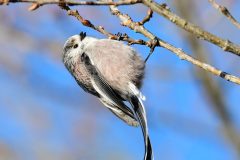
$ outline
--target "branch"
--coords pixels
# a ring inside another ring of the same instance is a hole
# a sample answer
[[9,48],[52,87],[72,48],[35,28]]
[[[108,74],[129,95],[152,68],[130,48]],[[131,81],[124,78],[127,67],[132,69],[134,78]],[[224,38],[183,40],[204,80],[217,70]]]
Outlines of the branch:
[[[67,11],[68,15],[74,16],[76,18],[85,26],[89,27],[101,33],[111,39],[118,40],[119,38],[119,36],[111,33],[105,30],[103,26],[96,26],[88,20],[83,18],[79,13],[77,10],[72,10],[66,5],[61,3],[61,4],[58,5],[63,9]],[[150,41],[148,42],[145,41],[140,39],[138,40],[133,39],[128,36],[129,35],[123,34],[125,35],[121,37],[121,40],[124,41],[128,42],[128,44],[137,44],[149,46],[151,45],[151,43]]]
[[143,25],[147,22],[150,21],[151,17],[152,19],[153,12],[150,8],[147,13],[146,17],[144,17],[144,18],[141,22],[137,22],[140,24],[138,25]]
[[208,0],[214,8],[218,10],[219,11],[229,19],[233,25],[234,25],[238,28],[240,29],[240,24],[232,15],[226,7],[221,5],[217,4],[215,0]]
[[[159,38],[157,38],[158,40],[158,46],[164,47],[165,48],[169,50],[173,53],[177,55],[180,59],[185,60],[207,71],[215,75],[232,82],[238,84],[240,84],[240,78],[227,73],[220,70],[206,63],[204,63],[186,54],[182,49],[174,47],[174,46],[164,41]],[[122,14],[117,8],[116,6],[110,6],[110,11],[111,9],[112,14],[116,15],[121,21],[121,24],[128,27],[136,32],[140,33],[147,37],[151,39],[151,40],[156,39],[156,36],[155,36],[143,26],[138,24],[137,22],[133,22],[131,18],[127,15],[126,14]]]
[[[133,22],[131,18],[127,15],[120,13],[116,6],[119,5],[141,3],[141,2],[146,5],[152,10],[164,16],[176,24],[199,37],[209,41],[221,47],[225,50],[233,53],[240,56],[240,47],[227,40],[224,40],[208,32],[204,31],[200,28],[188,22],[174,14],[169,10],[166,5],[160,5],[152,1],[146,0],[130,0],[114,2],[110,1],[98,1],[94,2],[78,1],[78,2],[67,0],[66,1],[62,0],[43,0],[39,1],[33,0],[0,0],[0,4],[7,4],[10,2],[14,3],[17,2],[25,2],[34,3],[28,10],[33,10],[38,8],[40,6],[46,4],[60,4],[61,8],[67,10],[68,14],[77,18],[83,25],[91,28],[107,36],[111,39],[119,40],[119,36],[112,34],[108,32],[101,26],[97,26],[93,25],[90,21],[85,19],[79,14],[77,10],[72,10],[65,4],[76,5],[110,5],[110,8],[113,14],[118,16],[121,20],[123,26],[127,26],[133,30],[142,34],[150,39],[150,41],[136,40],[132,39],[127,36],[121,37],[121,40],[128,42],[130,44],[138,44],[145,45],[154,49],[155,46],[161,46],[171,51],[175,54],[181,59],[186,60],[199,67],[215,75],[232,82],[240,85],[240,79],[237,77],[217,69],[210,65],[202,62],[188,55],[179,48],[177,48],[155,36],[142,25],[138,22]],[[158,42],[157,44],[153,43],[156,38]],[[148,17],[144,19],[150,19],[150,16],[146,16]],[[142,22],[144,23],[147,21],[145,20]]]
[[220,47],[225,51],[227,51],[239,56],[240,56],[240,46],[231,42],[231,41],[223,39],[212,34],[189,22],[188,22],[170,11],[169,9],[165,4],[161,5],[151,0],[121,0],[117,2],[109,1],[84,1],[64,0],[0,0],[0,5],[2,4],[15,3],[21,2],[26,3],[33,3],[32,7],[31,5],[29,9],[30,10],[34,10],[38,8],[40,6],[47,4],[57,4],[78,5],[116,5],[114,6],[123,5],[130,5],[140,3],[142,3],[147,6],[153,11],[154,11],[163,16],[180,27],[189,32],[195,35],[197,38],[205,40],[216,45]]
[[141,0],[122,0],[117,2],[101,1],[87,1],[63,0],[64,1],[58,0],[0,0],[0,6],[1,4],[16,3],[21,3],[19,2],[26,3],[36,3],[40,5],[40,6],[48,4],[66,4],[71,6],[72,5],[117,5],[115,6],[122,5],[130,5],[134,4],[141,3]]
[[173,13],[167,8],[165,4],[163,5],[161,5],[151,0],[142,0],[142,3],[151,9],[164,17],[178,26],[187,31],[191,33],[197,37],[197,38],[205,40],[218,46],[224,50],[232,53],[236,55],[240,56],[240,46],[235,44],[228,40],[223,39],[204,30],[198,26],[191,23]]

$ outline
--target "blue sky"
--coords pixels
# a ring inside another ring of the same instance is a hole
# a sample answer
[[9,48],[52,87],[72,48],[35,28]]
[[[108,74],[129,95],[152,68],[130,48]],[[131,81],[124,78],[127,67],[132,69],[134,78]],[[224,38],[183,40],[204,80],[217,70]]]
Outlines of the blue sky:
[[[87,32],[88,35],[104,38],[101,34],[82,26],[75,18],[68,16],[56,6],[44,6],[33,12],[26,11],[28,5],[12,4],[8,6],[0,6],[0,89],[0,154],[0,159],[35,160],[42,159],[61,160],[99,160],[116,159],[137,160],[142,159],[144,150],[142,136],[140,128],[133,128],[126,125],[113,116],[96,98],[84,92],[77,84],[64,67],[61,60],[61,53],[62,47],[67,38],[82,31]],[[173,54],[162,48],[157,48],[147,64],[144,85],[142,89],[147,98],[145,104],[149,125],[150,134],[156,160],[200,160],[204,159],[233,160],[238,158],[235,149],[223,134],[221,122],[213,110],[211,101],[203,91],[201,82],[195,78],[192,73],[193,65],[181,60]],[[202,6],[198,6],[198,19],[193,21],[206,29],[224,38],[230,39],[239,45],[240,32],[206,2],[202,2]],[[152,19],[145,27],[166,41],[184,50],[191,55],[193,51],[185,39],[181,36],[183,31],[160,16],[154,15]],[[94,24],[102,25],[111,32],[115,33],[120,32],[126,33],[135,38],[145,38],[120,25],[118,19],[110,14],[107,7],[88,7],[77,7],[82,16],[90,19]],[[211,64],[235,75],[240,75],[240,71],[237,67],[239,62],[238,57],[224,52],[216,46],[200,41],[207,48],[212,60]],[[238,102],[239,92],[238,86],[213,76],[215,80],[219,82],[224,91],[223,95],[236,127],[239,131],[240,113]],[[123,11],[129,13],[134,20],[140,20],[146,14],[146,8],[137,5],[119,8]],[[226,3],[238,20],[240,13],[236,6],[240,5],[238,1],[233,1],[234,5]],[[150,50],[144,46],[135,45],[133,47],[145,58]],[[167,2],[174,12],[179,12],[174,8],[173,1]]]

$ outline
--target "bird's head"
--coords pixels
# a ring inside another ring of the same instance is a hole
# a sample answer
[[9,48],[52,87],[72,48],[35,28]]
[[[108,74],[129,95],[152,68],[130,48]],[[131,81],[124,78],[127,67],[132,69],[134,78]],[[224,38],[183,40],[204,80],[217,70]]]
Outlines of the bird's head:
[[83,52],[85,47],[90,43],[95,40],[96,40],[96,39],[92,37],[86,36],[86,33],[85,32],[81,32],[80,34],[72,36],[69,38],[68,39],[65,43],[63,49],[63,58],[69,57],[73,57],[82,53]]

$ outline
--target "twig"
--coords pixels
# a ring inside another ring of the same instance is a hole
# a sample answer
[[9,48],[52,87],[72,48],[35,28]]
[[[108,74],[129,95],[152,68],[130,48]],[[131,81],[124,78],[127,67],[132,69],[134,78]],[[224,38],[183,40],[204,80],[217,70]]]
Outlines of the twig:
[[153,12],[150,8],[147,13],[146,17],[144,17],[144,19],[140,22],[139,23],[138,21],[139,25],[143,25],[147,22],[152,18]]
[[41,6],[37,3],[35,3],[31,4],[31,5],[28,9],[28,11],[33,11],[39,8]]
[[58,0],[0,0],[0,5],[2,4],[6,4],[6,2],[11,3],[17,3],[21,2],[26,3],[38,3],[41,7],[41,5],[52,4],[57,4],[61,3],[66,4],[71,6],[72,5],[117,5],[115,6],[122,5],[130,5],[140,3],[143,1],[139,0],[123,0],[115,2],[103,1],[85,1],[69,0],[60,1]]
[[214,8],[218,10],[219,11],[228,18],[231,22],[233,24],[240,29],[240,24],[232,15],[226,7],[221,5],[217,4],[215,0],[208,0]]
[[[197,38],[205,40],[216,45],[220,47],[225,51],[227,51],[239,56],[240,56],[240,46],[228,40],[222,39],[221,38],[210,33],[204,30],[198,26],[191,23],[171,12],[169,8],[165,4],[161,5],[151,0],[121,0],[117,2],[107,1],[91,1],[63,0],[65,1],[57,0],[6,0],[0,0],[0,5],[3,4],[23,2],[24,3],[37,3],[38,5],[36,8],[39,6],[47,4],[58,4],[60,3],[70,5],[116,5],[114,6],[123,5],[130,5],[135,4],[142,3],[147,6],[155,12],[163,16],[180,27],[196,36]],[[30,11],[33,7],[30,7]]]
[[152,45],[152,40],[156,38],[158,39],[158,46],[161,46],[171,51],[182,59],[186,60],[199,67],[213,74],[221,77],[236,84],[240,84],[240,79],[237,77],[217,69],[210,65],[202,62],[188,55],[179,48],[175,47],[155,36],[141,25],[137,22],[133,22],[131,18],[128,15],[120,13],[116,6],[119,5],[123,5],[139,3],[143,3],[149,7],[149,8],[165,17],[181,27],[199,37],[209,41],[221,47],[226,51],[232,52],[237,55],[240,55],[240,47],[227,40],[224,40],[208,32],[207,32],[172,13],[166,5],[160,5],[155,2],[147,0],[129,0],[116,2],[108,1],[99,1],[93,2],[79,1],[77,2],[69,0],[43,0],[39,1],[33,0],[0,0],[0,4],[3,4],[5,2],[12,2],[10,3],[21,2],[36,3],[39,5],[35,5],[31,8],[35,9],[42,5],[47,4],[59,4],[63,9],[67,10],[69,15],[76,17],[84,26],[90,27],[95,30],[107,36],[112,39],[118,39],[117,36],[108,32],[101,26],[94,26],[90,21],[85,19],[81,17],[77,10],[72,10],[65,4],[74,5],[111,5],[110,7],[113,14],[118,16],[122,22],[122,25],[127,26],[133,30],[142,34],[146,37],[150,38],[150,41],[136,40],[132,39],[126,36],[121,40],[126,41],[130,44],[138,44],[145,45],[151,47]]
[[9,0],[0,0],[0,5],[3,4],[4,5],[8,5],[9,4]]
[[[185,60],[207,71],[215,75],[232,82],[238,84],[240,84],[240,78],[227,73],[216,68],[206,63],[204,63],[186,54],[182,49],[174,47],[174,46],[164,41],[157,37],[158,41],[158,45],[165,48],[169,50],[173,53],[177,55],[180,59]],[[112,13],[118,17],[121,21],[122,25],[126,26],[130,28],[136,32],[138,32],[142,34],[151,39],[151,40],[157,38],[153,34],[141,25],[138,25],[138,23],[132,21],[132,20],[128,15],[124,14],[123,14],[118,10],[116,6],[110,6],[110,9]]]
[[167,5],[161,5],[151,0],[142,0],[143,4],[144,4],[150,8],[155,12],[161,15],[175,24],[185,30],[191,33],[197,37],[197,38],[205,40],[216,45],[220,47],[225,51],[227,51],[239,56],[240,56],[240,46],[231,42],[231,41],[223,39],[204,30],[198,26],[191,23],[182,18],[175,14],[170,11],[168,7],[165,6]]
[[[81,16],[77,10],[72,10],[66,5],[62,3],[60,3],[59,6],[63,9],[67,11],[68,15],[70,15],[76,17],[83,25],[91,28],[101,33],[111,39],[118,40],[119,36],[116,35],[109,32],[105,30],[103,26],[96,26],[89,21],[90,20],[85,19]],[[131,45],[133,44],[137,44],[149,46],[151,45],[150,41],[148,42],[140,39],[138,40],[133,39],[128,36],[129,35],[124,34],[124,36],[120,39],[123,41],[129,42],[127,43]]]

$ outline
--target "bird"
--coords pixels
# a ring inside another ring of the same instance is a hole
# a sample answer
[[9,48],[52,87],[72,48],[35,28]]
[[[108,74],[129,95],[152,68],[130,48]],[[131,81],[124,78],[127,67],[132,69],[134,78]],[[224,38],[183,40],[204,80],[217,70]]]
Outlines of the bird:
[[[100,39],[86,35],[86,32],[81,32],[80,34],[74,35],[67,39],[64,45],[63,50],[62,59],[65,66],[74,78],[79,86],[86,92],[91,94],[98,98],[102,104],[108,108],[111,112],[128,125],[136,127],[141,126],[144,142],[145,153],[144,154],[144,160],[153,160],[153,153],[148,131],[146,112],[143,103],[145,97],[140,90],[144,76],[145,68],[145,63],[137,52],[131,47],[118,40],[106,39]],[[130,106],[129,107],[123,102],[128,102]]]

